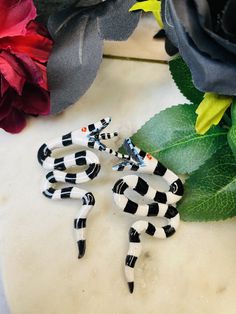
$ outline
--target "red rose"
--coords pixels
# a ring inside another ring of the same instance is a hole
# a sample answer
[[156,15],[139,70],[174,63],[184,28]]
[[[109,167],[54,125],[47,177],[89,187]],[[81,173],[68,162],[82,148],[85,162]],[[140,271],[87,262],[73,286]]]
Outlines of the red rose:
[[47,32],[43,26],[33,20],[36,16],[36,10],[32,0],[0,0],[0,128],[12,133],[18,133],[26,126],[26,114],[35,115],[45,115],[49,113],[50,109],[50,103],[49,94],[47,86],[46,63],[52,49],[52,42]]

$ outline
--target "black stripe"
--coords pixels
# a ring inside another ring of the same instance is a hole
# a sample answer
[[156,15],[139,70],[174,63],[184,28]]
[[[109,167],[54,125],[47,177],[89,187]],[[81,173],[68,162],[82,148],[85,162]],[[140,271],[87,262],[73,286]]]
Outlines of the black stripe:
[[46,179],[51,183],[56,183],[57,182],[55,178],[54,173],[52,170],[51,172],[50,172],[46,175]]
[[72,134],[71,132],[67,134],[62,136],[62,142],[63,146],[67,146],[72,145]]
[[103,133],[102,135],[101,133],[101,137],[104,141],[106,139],[106,135]]
[[124,165],[119,165],[117,171],[123,171],[125,167]]
[[136,261],[137,261],[137,257],[132,255],[128,255],[126,256],[125,265],[126,265],[132,268],[134,268]]
[[78,218],[80,219],[75,219],[74,222],[74,228],[77,229],[86,228],[86,218]]
[[80,155],[77,154],[79,153],[75,153],[75,161],[76,165],[81,166],[82,165],[86,165],[87,163],[86,158]]
[[63,199],[70,198],[71,192],[73,188],[74,187],[64,187],[66,188],[62,188],[61,191],[61,198]]
[[137,192],[141,195],[143,196],[147,193],[149,186],[145,180],[144,180],[140,177],[138,177],[138,180],[136,185],[134,189],[133,190]]
[[88,147],[93,148],[94,148],[95,142],[93,141],[89,141],[88,143]]
[[88,128],[90,132],[94,130],[95,129],[95,125],[94,124],[90,124],[88,127]]
[[149,204],[148,207],[148,212],[147,216],[157,216],[159,212],[159,207],[158,203],[151,203],[153,204]]
[[173,218],[178,214],[178,210],[174,207],[170,205],[169,205],[167,210],[164,216],[165,217],[169,219]]
[[138,171],[139,167],[138,165],[134,164],[133,164],[131,168],[132,171]]
[[134,282],[128,282],[128,285],[130,293],[133,293],[134,289]]
[[48,190],[43,191],[43,195],[44,195],[48,198],[52,198],[55,191],[55,189],[51,187],[52,188],[46,189]]
[[148,227],[145,232],[148,234],[152,236],[154,235],[156,230],[155,226],[150,223],[148,223]]
[[175,227],[174,229],[171,225],[167,225],[167,226],[162,227],[166,235],[166,237],[168,237],[172,236],[175,232]]
[[100,171],[101,167],[101,165],[100,164],[96,164],[96,167],[94,171],[94,176],[96,177]]
[[80,152],[76,152],[75,155],[75,159],[76,165],[80,166],[81,165],[85,165],[87,163],[86,158],[86,151],[78,151]]
[[181,196],[184,194],[184,189],[182,181],[179,179],[178,179],[170,185],[170,187],[169,191],[170,191],[175,194]]
[[142,150],[141,149],[139,153],[138,153],[142,158],[143,160],[145,158],[146,154],[146,152]]
[[46,146],[48,145],[44,144],[39,148],[37,156],[38,160],[38,162],[42,165],[44,160],[51,155],[51,150]]
[[76,180],[77,174],[69,173],[67,173],[65,177],[65,182],[69,183],[76,184]]
[[99,172],[101,167],[100,164],[98,164],[92,163],[92,165],[91,163],[86,171],[85,171],[87,175],[91,180],[95,178]]
[[82,199],[82,204],[85,205],[92,205],[92,207],[95,203],[95,199],[92,193],[91,192],[87,192],[89,193],[86,193]]
[[105,119],[101,119],[100,121],[103,126],[107,124],[106,120]]
[[154,174],[157,175],[162,176],[166,173],[167,169],[166,167],[159,162],[158,162],[156,167],[154,171]]
[[167,198],[166,193],[157,191],[155,197],[154,196],[154,201],[161,203],[166,204],[167,200]]
[[54,169],[60,170],[64,171],[62,170],[66,170],[66,167],[64,163],[64,158],[62,157],[60,158],[56,158],[54,161]]
[[140,239],[140,235],[135,229],[131,227],[129,231],[129,241],[133,243],[137,243],[141,242]]
[[78,258],[82,258],[84,256],[86,249],[86,241],[84,240],[81,240],[77,241],[77,244],[79,253]]
[[121,179],[117,181],[114,186],[112,190],[115,193],[120,194],[124,194],[125,191],[128,187],[127,183],[122,180],[124,179]]
[[131,214],[135,214],[137,210],[138,206],[138,204],[130,200],[128,200],[125,207],[123,211]]

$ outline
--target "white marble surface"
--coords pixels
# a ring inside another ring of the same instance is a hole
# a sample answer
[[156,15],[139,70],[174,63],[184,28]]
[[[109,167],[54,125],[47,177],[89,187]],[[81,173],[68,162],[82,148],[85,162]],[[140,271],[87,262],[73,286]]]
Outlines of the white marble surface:
[[[215,314],[222,313],[233,314],[236,310],[236,257],[235,242],[236,236],[235,219],[217,223],[181,223],[179,230],[171,239],[161,241],[143,235],[143,253],[138,262],[136,269],[136,287],[133,295],[129,294],[123,274],[123,265],[128,243],[128,229],[135,218],[119,211],[113,203],[111,190],[115,181],[121,174],[111,172],[111,166],[117,161],[100,153],[99,156],[103,167],[99,177],[95,181],[82,185],[96,196],[96,205],[88,220],[88,236],[86,257],[79,261],[73,235],[73,219],[81,204],[73,200],[53,201],[44,198],[40,193],[40,186],[45,172],[36,161],[37,149],[44,141],[106,116],[112,116],[113,120],[109,130],[119,131],[122,138],[129,136],[154,114],[167,106],[185,101],[174,86],[166,65],[128,61],[104,60],[97,78],[89,92],[75,105],[57,117],[30,119],[28,127],[20,134],[15,136],[0,132],[1,187],[0,196],[0,249],[3,281],[7,298],[12,314],[131,314],[135,313],[160,314]],[[115,140],[112,147],[118,147],[122,140]]]

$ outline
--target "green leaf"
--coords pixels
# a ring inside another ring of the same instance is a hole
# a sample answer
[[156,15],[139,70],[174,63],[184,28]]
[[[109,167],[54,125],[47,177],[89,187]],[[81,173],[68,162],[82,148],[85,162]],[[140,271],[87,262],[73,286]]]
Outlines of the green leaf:
[[236,100],[234,99],[231,109],[232,126],[229,131],[227,136],[228,140],[228,142],[235,157],[236,160]]
[[235,157],[236,160],[236,125],[233,125],[229,131],[228,134],[228,142],[233,153]]
[[226,219],[236,215],[236,165],[235,160],[229,147],[226,145],[220,150],[219,150],[201,167],[188,178],[185,183],[185,191],[184,196],[178,206],[178,210],[180,211],[181,219],[188,221],[205,221]]
[[219,95],[214,93],[205,93],[204,98],[198,107],[196,111],[198,115],[198,117],[196,123],[196,130],[198,134],[204,134],[209,130],[212,125],[216,125],[219,123],[223,116],[225,112],[231,104],[232,102],[232,97],[228,96]]
[[143,10],[145,12],[152,12],[158,23],[161,28],[163,28],[163,24],[161,16],[161,1],[155,0],[145,0],[147,1],[143,1],[135,3],[130,9],[129,11]]
[[132,139],[137,146],[151,154],[172,170],[180,174],[190,173],[199,168],[207,160],[227,141],[226,136],[226,131],[219,127],[214,127],[205,136],[200,136],[196,134],[195,129],[196,113],[195,115],[196,105],[189,105],[185,104],[169,108],[152,117],[137,133],[132,136]]
[[169,68],[172,76],[177,86],[183,95],[189,100],[193,103],[199,104],[202,101],[204,94],[197,89],[196,88],[193,83],[191,73],[188,67],[181,57],[177,56],[179,57],[172,59],[169,63]]

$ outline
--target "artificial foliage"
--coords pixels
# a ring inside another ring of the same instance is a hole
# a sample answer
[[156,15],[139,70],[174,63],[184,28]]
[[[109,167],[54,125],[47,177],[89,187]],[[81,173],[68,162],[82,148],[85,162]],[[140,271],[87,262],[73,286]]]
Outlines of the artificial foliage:
[[169,69],[173,79],[178,88],[183,95],[189,100],[193,103],[199,104],[203,99],[204,95],[204,93],[200,91],[194,86],[191,73],[188,67],[184,61],[181,57],[181,56],[177,55],[176,57],[172,58],[169,62]]
[[[142,149],[149,152],[169,168],[180,175],[187,175],[185,186],[185,192],[182,200],[177,206],[183,220],[190,221],[205,221],[226,219],[236,215],[236,102],[233,97],[225,96],[220,96],[213,93],[203,93],[197,90],[193,83],[192,77],[190,71],[179,55],[169,62],[170,71],[177,86],[190,103],[181,105],[173,106],[157,114],[148,121],[132,136],[133,142]],[[200,121],[205,129],[199,132],[195,129],[199,127],[197,118],[197,114],[201,117]],[[201,108],[206,105],[207,108]]]
[[236,103],[235,99],[231,107],[231,125],[228,134],[228,142],[235,157],[236,160]]
[[224,145],[227,137],[227,131],[218,126],[213,128],[207,133],[202,136],[197,134],[195,130],[196,113],[195,112],[197,105],[192,105],[184,104],[171,107],[164,110],[154,116],[140,129],[133,135],[132,139],[137,146],[150,153],[159,160],[166,166],[179,174],[188,174],[198,169],[203,164],[219,149]]
[[225,145],[219,150],[201,167],[188,178],[185,183],[185,194],[183,199],[178,206],[182,219],[190,221],[201,221],[220,220],[232,217],[236,215],[236,165],[234,157],[228,145]]

